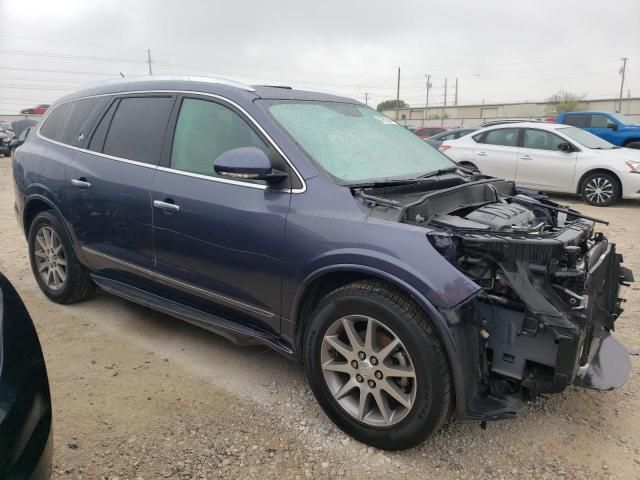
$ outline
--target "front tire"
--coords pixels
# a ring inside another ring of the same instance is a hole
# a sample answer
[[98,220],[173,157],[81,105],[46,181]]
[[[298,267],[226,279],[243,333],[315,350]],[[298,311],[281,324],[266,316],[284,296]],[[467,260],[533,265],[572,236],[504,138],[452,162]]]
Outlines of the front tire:
[[452,404],[450,371],[444,348],[430,321],[423,311],[400,290],[381,282],[367,280],[349,284],[334,291],[320,301],[312,314],[305,341],[305,368],[311,387],[318,402],[325,412],[344,432],[369,445],[388,450],[399,450],[415,446],[441,427],[448,416]]
[[30,227],[28,237],[28,246],[30,262],[35,279],[43,293],[51,300],[57,303],[66,304],[78,302],[91,296],[95,290],[95,285],[91,279],[87,270],[81,265],[76,256],[69,237],[64,227],[57,216],[52,211],[45,211],[38,214],[34,219]]
[[581,188],[581,194],[584,200],[588,203],[595,206],[605,207],[617,203],[621,195],[621,189],[618,180],[614,175],[604,172],[593,172],[583,180]]

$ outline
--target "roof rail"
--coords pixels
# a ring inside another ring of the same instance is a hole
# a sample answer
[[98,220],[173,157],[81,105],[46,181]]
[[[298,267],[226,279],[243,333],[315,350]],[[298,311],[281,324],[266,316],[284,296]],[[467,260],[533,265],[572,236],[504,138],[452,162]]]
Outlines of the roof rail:
[[211,83],[229,86],[252,92],[256,90],[253,87],[237,81],[212,77],[185,75],[155,75],[151,76],[147,75],[145,76],[139,76],[119,78],[120,79],[101,82],[97,82],[92,85],[97,85],[111,83],[144,82],[145,81],[192,81],[206,83]]
[[283,89],[292,90],[292,87],[290,86],[278,85],[264,85],[260,84],[258,85],[252,85],[253,87],[257,87],[276,88]]

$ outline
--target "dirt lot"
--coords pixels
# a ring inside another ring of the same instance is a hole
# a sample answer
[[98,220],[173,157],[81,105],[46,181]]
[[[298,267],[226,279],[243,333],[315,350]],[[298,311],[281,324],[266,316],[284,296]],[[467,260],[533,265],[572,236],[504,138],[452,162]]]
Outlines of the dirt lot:
[[[317,406],[306,383],[301,367],[264,348],[240,348],[214,335],[168,317],[105,294],[79,305],[61,306],[47,301],[38,289],[29,268],[25,240],[14,219],[10,160],[0,157],[0,268],[16,286],[36,323],[48,366],[54,406],[55,478],[117,479],[194,478],[530,478],[640,478],[640,357],[632,356],[633,376],[622,389],[605,393],[575,389],[532,402],[517,419],[493,424],[484,432],[477,423],[453,419],[441,432],[413,451],[385,453],[352,440],[336,429]],[[637,240],[640,236],[640,205],[626,202],[622,206],[600,209],[578,205],[585,213],[608,219],[612,224],[606,229],[611,239],[619,243],[628,265],[640,276],[640,255]],[[640,285],[626,290],[626,311],[617,324],[617,334],[630,349],[640,347]]]

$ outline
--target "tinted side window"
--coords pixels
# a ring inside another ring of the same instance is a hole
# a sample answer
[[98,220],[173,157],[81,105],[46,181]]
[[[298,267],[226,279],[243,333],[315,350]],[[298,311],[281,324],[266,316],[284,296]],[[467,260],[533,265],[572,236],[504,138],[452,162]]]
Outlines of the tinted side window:
[[256,147],[261,149],[269,156],[269,148],[262,140],[238,114],[226,107],[214,102],[203,100],[187,98],[183,100],[176,124],[171,155],[171,168],[188,172],[211,176],[216,176],[213,167],[215,159],[223,153],[229,150],[242,147]]
[[165,130],[173,101],[172,97],[129,97],[121,99],[111,122],[104,145],[103,153],[122,158],[155,165],[159,162]]
[[102,152],[109,127],[119,101],[115,100],[111,105],[99,121],[99,123],[94,131],[88,146],[88,149],[93,151]]
[[97,117],[104,107],[107,101],[105,97],[96,97],[78,100],[66,103],[57,107],[47,119],[40,132],[46,137],[69,145],[78,146],[82,145],[86,136],[91,128]]
[[502,129],[491,130],[485,133],[481,141],[481,143],[503,146],[517,146],[518,129],[514,128],[504,128]]
[[590,126],[592,128],[607,128],[607,124],[608,125],[614,122],[607,117],[608,116],[602,115],[591,115],[591,119]]
[[83,145],[85,138],[89,133],[97,117],[103,109],[107,101],[106,97],[95,97],[71,102],[67,117],[60,131],[60,142],[75,146]]
[[564,120],[563,124],[571,125],[580,128],[589,128],[591,121],[591,115],[584,115],[567,115]]
[[41,127],[40,132],[43,136],[52,140],[60,141],[62,128],[67,117],[71,105],[69,102],[56,107],[48,116]]
[[523,148],[539,149],[544,150],[559,150],[558,145],[562,143],[567,143],[565,140],[552,133],[546,131],[534,129],[524,129]]

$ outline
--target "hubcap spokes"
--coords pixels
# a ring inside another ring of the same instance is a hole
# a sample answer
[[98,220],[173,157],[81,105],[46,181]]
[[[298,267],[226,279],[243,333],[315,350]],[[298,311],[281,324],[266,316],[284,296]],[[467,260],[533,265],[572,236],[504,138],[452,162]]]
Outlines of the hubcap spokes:
[[335,321],[327,331],[323,339],[321,351],[321,362],[325,381],[335,399],[343,409],[353,417],[366,424],[381,427],[389,426],[398,423],[408,414],[414,404],[416,392],[416,376],[414,368],[406,348],[396,335],[385,326],[373,318],[362,315],[348,315]]
[[588,182],[585,188],[585,195],[592,203],[606,203],[612,198],[614,188],[612,184],[607,178],[597,177]]
[[38,231],[36,235],[36,243],[34,253],[38,272],[48,288],[54,291],[57,291],[63,288],[66,280],[67,268],[67,263],[66,259],[59,236],[51,227],[43,226]]

